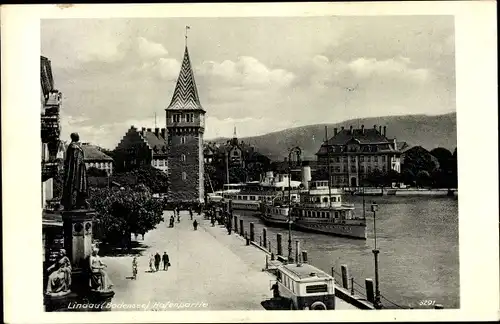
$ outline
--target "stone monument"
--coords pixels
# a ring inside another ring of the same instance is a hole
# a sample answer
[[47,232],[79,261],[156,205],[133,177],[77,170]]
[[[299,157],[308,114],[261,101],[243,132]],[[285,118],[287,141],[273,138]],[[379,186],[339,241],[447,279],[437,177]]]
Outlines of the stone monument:
[[[72,294],[66,299],[87,300],[92,299],[93,301],[100,302],[110,301],[114,294],[111,290],[96,290],[91,281],[92,276],[91,255],[93,250],[92,239],[93,219],[96,213],[90,208],[87,200],[88,196],[88,181],[84,157],[84,152],[79,141],[79,135],[76,133],[71,133],[71,141],[67,149],[64,165],[64,177],[61,204],[64,207],[62,213],[64,237],[64,245],[68,255],[64,261],[66,274],[68,273],[68,268],[71,274],[69,283],[64,287],[67,294],[71,290]],[[49,305],[56,296],[47,289],[46,297]],[[54,277],[52,283],[57,282]],[[101,274],[105,270],[100,270]]]

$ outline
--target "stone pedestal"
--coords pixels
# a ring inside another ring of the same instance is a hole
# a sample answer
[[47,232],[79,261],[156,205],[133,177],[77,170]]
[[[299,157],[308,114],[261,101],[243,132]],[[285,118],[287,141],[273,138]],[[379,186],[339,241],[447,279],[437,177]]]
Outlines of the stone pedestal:
[[101,306],[95,308],[94,311],[111,311],[111,308],[112,309],[110,305],[111,301],[115,294],[113,291],[96,291],[92,290],[88,295],[88,300],[91,304]]
[[74,270],[82,269],[87,270],[88,268],[87,258],[91,255],[92,243],[93,218],[96,214],[94,210],[74,210],[70,211],[63,211],[62,214],[64,234],[64,244],[68,257],[71,261],[72,266]]

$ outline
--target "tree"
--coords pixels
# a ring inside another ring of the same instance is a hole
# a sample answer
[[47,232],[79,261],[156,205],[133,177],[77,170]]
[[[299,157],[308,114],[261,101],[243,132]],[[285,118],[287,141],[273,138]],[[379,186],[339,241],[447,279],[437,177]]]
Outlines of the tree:
[[415,185],[416,177],[414,173],[409,169],[404,169],[401,174],[401,179],[403,183],[410,185]]
[[142,184],[149,188],[152,193],[167,193],[170,185],[169,179],[167,174],[157,169],[150,165],[144,165],[131,171],[123,172],[115,174],[115,178],[134,177],[137,179],[137,184]]
[[408,150],[404,153],[404,163],[401,169],[407,169],[411,170],[415,175],[421,170],[428,171],[426,172],[430,173],[439,167],[439,163],[437,159],[426,150],[420,146],[416,146]]
[[96,220],[97,224],[99,238],[104,242],[111,244],[117,244],[121,243],[131,248],[131,233],[143,234],[155,228],[159,223],[163,221],[163,204],[161,200],[153,198],[151,192],[146,186],[141,184],[135,187],[109,188],[90,188],[90,193],[89,202],[91,207],[96,210],[97,214]]
[[424,187],[430,185],[431,181],[431,178],[429,172],[424,170],[422,170],[418,172],[416,176],[417,185],[420,187]]

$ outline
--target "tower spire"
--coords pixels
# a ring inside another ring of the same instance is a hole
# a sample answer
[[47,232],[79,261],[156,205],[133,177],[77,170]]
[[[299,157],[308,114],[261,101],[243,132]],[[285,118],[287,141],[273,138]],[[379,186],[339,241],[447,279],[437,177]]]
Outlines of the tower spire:
[[190,26],[185,26],[185,47],[187,47],[188,31],[190,28]]

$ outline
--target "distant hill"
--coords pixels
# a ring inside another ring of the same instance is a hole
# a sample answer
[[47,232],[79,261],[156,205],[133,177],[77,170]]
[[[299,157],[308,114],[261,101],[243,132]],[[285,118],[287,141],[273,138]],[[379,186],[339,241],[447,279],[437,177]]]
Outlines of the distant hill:
[[[351,125],[355,128],[365,125],[365,128],[371,128],[375,125],[379,126],[387,126],[387,136],[389,139],[396,138],[398,142],[405,141],[411,146],[421,146],[429,151],[437,147],[443,147],[453,152],[456,146],[457,141],[456,124],[456,113],[432,116],[424,115],[416,115],[394,116],[379,117],[355,119],[335,124],[321,124],[298,127],[270,133],[264,135],[242,138],[239,139],[256,147],[258,151],[274,160],[281,160],[288,155],[288,148],[295,146],[299,146],[303,151],[303,158],[315,159],[315,154],[321,145],[325,137],[324,126],[328,126],[328,137],[332,137],[334,127],[340,129],[341,125],[348,129]],[[211,140],[213,142],[223,142],[228,139],[222,138]]]

